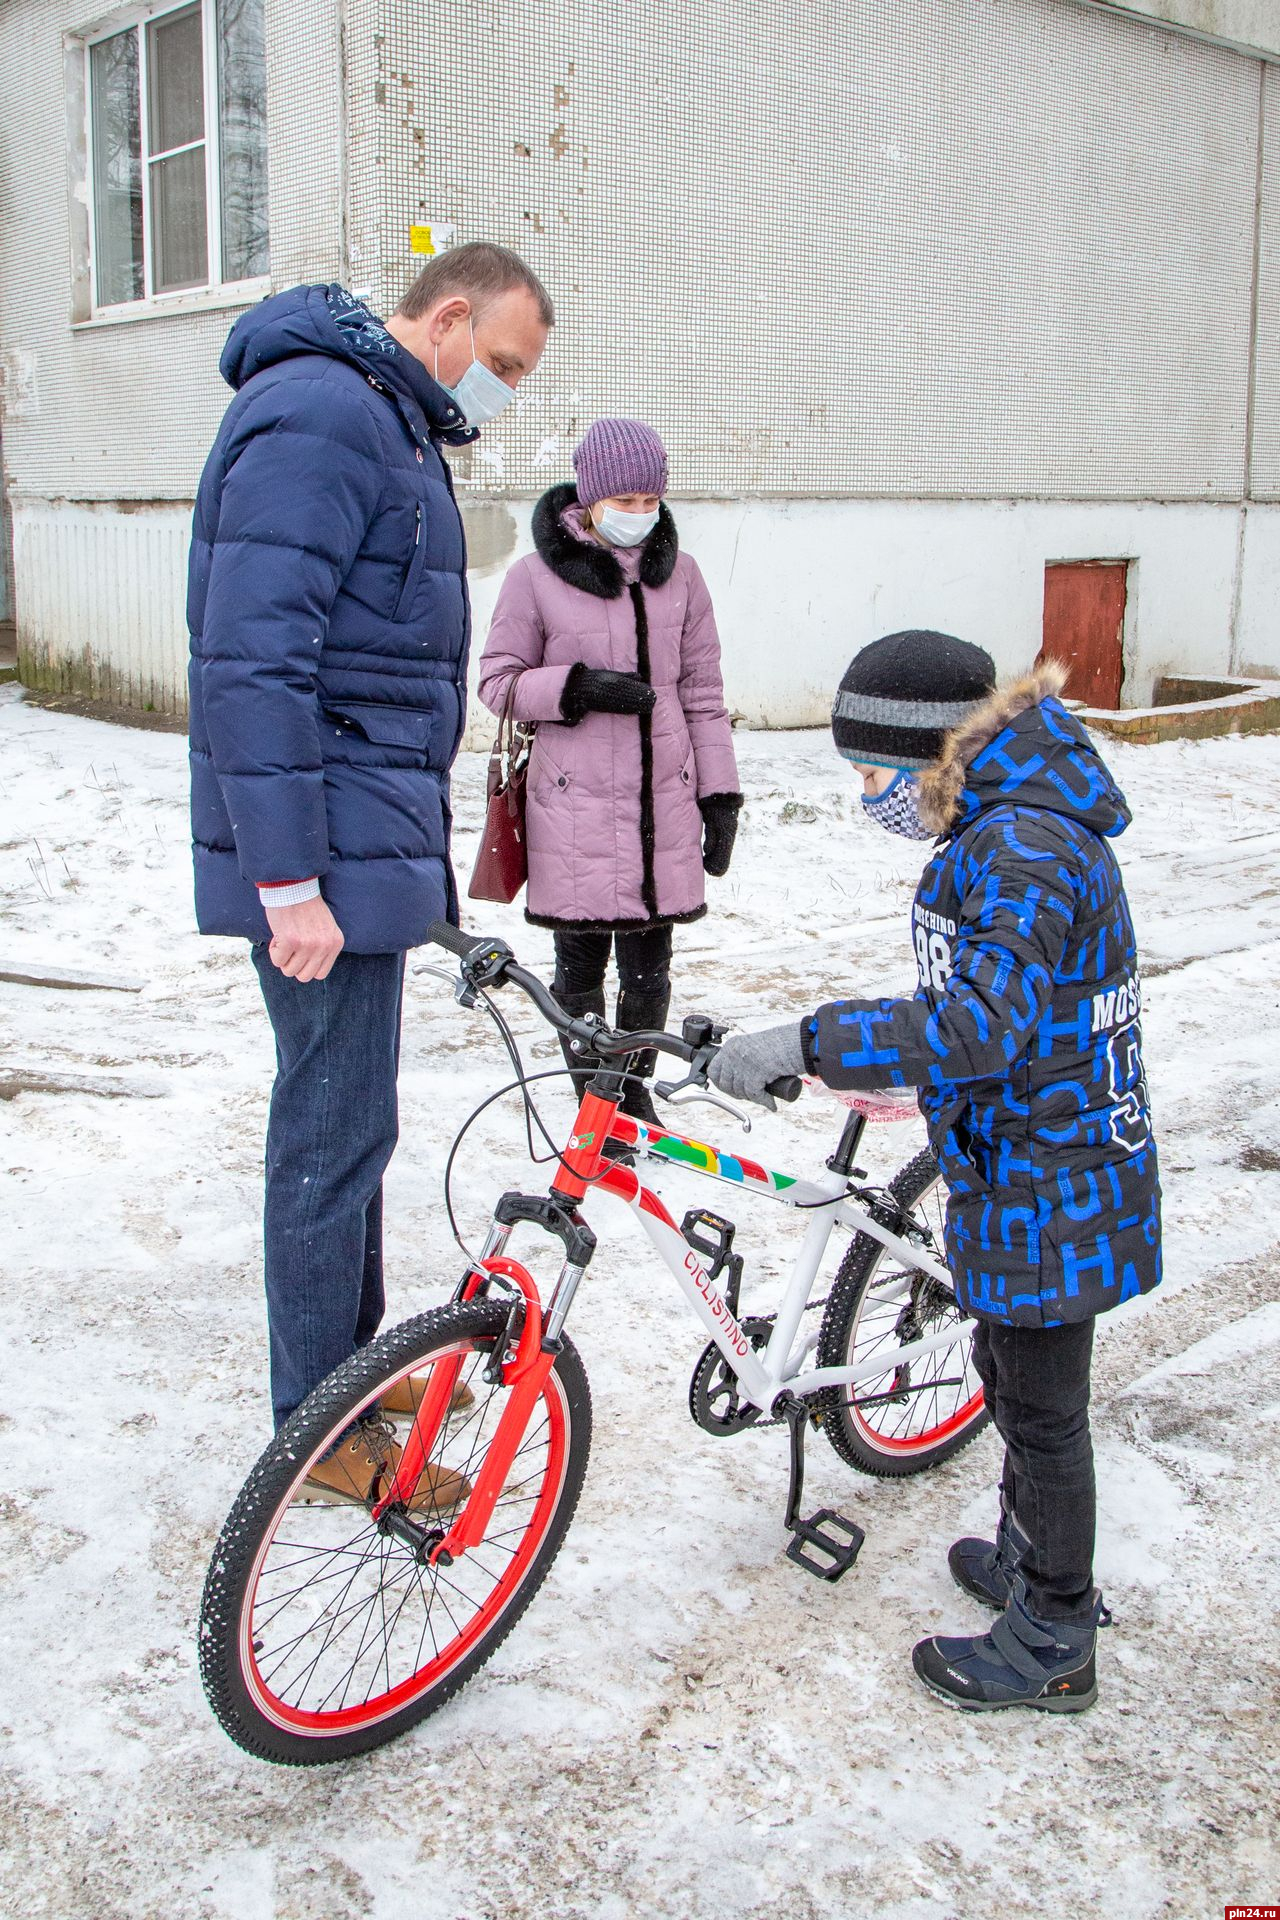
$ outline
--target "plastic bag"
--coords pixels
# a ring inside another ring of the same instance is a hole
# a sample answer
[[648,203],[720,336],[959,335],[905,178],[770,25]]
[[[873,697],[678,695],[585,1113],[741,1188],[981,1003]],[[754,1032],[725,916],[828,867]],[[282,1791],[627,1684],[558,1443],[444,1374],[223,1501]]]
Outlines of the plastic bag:
[[846,1107],[862,1114],[869,1123],[891,1123],[917,1118],[919,1114],[916,1090],[912,1088],[856,1089],[832,1089],[819,1079],[806,1077],[806,1084],[812,1090],[825,1093]]

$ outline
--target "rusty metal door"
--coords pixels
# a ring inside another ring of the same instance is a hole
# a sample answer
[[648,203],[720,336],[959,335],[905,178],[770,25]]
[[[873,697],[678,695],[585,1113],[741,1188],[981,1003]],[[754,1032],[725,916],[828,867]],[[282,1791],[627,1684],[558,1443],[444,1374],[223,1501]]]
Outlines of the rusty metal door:
[[1042,656],[1062,661],[1070,670],[1064,694],[1096,708],[1118,708],[1124,675],[1123,634],[1127,594],[1127,560],[1050,563],[1045,567]]

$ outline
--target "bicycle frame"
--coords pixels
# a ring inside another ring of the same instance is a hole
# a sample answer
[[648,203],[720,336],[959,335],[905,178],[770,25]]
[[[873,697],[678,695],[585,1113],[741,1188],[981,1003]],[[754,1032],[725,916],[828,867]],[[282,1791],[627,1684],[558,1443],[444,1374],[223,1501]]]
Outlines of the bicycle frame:
[[[735,1373],[744,1398],[766,1413],[784,1390],[802,1396],[830,1386],[853,1385],[884,1373],[883,1362],[805,1370],[802,1363],[818,1341],[816,1333],[796,1345],[796,1335],[835,1226],[869,1234],[909,1267],[951,1287],[947,1267],[888,1228],[850,1198],[847,1179],[833,1173],[816,1182],[769,1170],[753,1160],[619,1114],[613,1102],[586,1092],[553,1191],[576,1202],[594,1190],[609,1194],[632,1209],[696,1316]],[[814,1214],[776,1314],[773,1333],[764,1349],[756,1350],[659,1196],[643,1184],[634,1170],[603,1159],[596,1145],[610,1136],[649,1160],[684,1166],[739,1189]],[[544,1331],[553,1340],[559,1336],[585,1269],[566,1260],[545,1313]],[[896,1351],[894,1364],[907,1364],[955,1341],[954,1331],[924,1338]],[[495,1223],[484,1246],[482,1264],[504,1254],[513,1228]]]
[[[768,1170],[756,1162],[618,1113],[619,1094],[607,1097],[588,1086],[552,1187],[552,1195],[573,1208],[596,1189],[630,1206],[700,1323],[735,1374],[743,1398],[767,1415],[783,1394],[798,1398],[828,1387],[856,1385],[885,1374],[882,1357],[857,1366],[808,1368],[803,1364],[819,1339],[817,1331],[797,1342],[798,1329],[835,1225],[869,1234],[910,1268],[951,1286],[946,1267],[887,1228],[851,1198],[848,1178],[832,1173],[815,1183]],[[611,1136],[650,1160],[689,1166],[714,1179],[813,1214],[765,1348],[755,1348],[660,1198],[642,1183],[635,1170],[605,1159],[601,1148]],[[481,1256],[462,1281],[461,1297],[472,1297],[490,1277],[500,1278],[525,1299],[524,1327],[515,1357],[502,1363],[502,1382],[513,1391],[470,1495],[443,1536],[422,1544],[431,1563],[447,1565],[458,1555],[479,1544],[555,1352],[585,1266],[567,1258],[545,1309],[529,1269],[505,1255],[514,1226],[494,1219]],[[453,1380],[446,1369],[419,1411],[391,1487],[374,1509],[375,1521],[413,1493],[444,1417]],[[895,1349],[894,1367],[906,1365],[956,1341],[953,1329]],[[413,1524],[391,1518],[392,1529],[416,1538]]]
[[[606,1162],[590,1184],[630,1206],[697,1317],[736,1375],[744,1399],[767,1413],[784,1390],[801,1397],[827,1387],[853,1385],[884,1373],[883,1360],[857,1366],[805,1369],[803,1363],[817,1342],[817,1332],[796,1344],[799,1327],[835,1226],[869,1234],[910,1267],[951,1287],[950,1275],[943,1265],[884,1226],[849,1197],[847,1179],[833,1173],[813,1182],[768,1170],[755,1161],[619,1114],[610,1121],[610,1134],[650,1160],[688,1166],[705,1175],[789,1207],[812,1212],[812,1218],[780,1302],[772,1335],[764,1349],[755,1349],[661,1199],[641,1182],[635,1170]],[[920,1340],[895,1351],[895,1365],[907,1364],[955,1341],[953,1331]],[[548,1326],[563,1324],[562,1289],[575,1287],[580,1276],[563,1273],[547,1313]],[[573,1139],[582,1139],[597,1116],[587,1113],[590,1092],[583,1101]],[[563,1167],[555,1185],[563,1192],[566,1171]]]

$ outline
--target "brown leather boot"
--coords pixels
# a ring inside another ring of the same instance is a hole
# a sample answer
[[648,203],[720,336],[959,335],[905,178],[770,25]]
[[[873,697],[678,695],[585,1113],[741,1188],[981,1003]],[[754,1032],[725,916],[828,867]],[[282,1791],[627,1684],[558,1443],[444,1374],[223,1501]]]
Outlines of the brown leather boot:
[[[373,1505],[382,1496],[392,1480],[403,1451],[381,1424],[367,1421],[327,1456],[315,1464],[307,1477],[301,1497],[305,1503]],[[424,1469],[409,1508],[416,1514],[442,1517],[452,1512],[471,1492],[471,1483],[453,1470],[428,1464]]]
[[[404,1376],[393,1388],[381,1396],[380,1403],[383,1413],[392,1417],[412,1419],[417,1413],[428,1384],[429,1376],[424,1374]],[[449,1414],[460,1412],[472,1406],[475,1400],[474,1392],[460,1379],[454,1389],[449,1406]]]

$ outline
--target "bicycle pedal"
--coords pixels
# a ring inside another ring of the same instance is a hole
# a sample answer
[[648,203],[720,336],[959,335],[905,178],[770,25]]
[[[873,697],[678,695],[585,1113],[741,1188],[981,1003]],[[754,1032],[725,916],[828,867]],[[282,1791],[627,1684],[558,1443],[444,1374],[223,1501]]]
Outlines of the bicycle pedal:
[[681,1225],[681,1233],[686,1243],[706,1261],[707,1277],[714,1282],[726,1273],[725,1298],[731,1312],[737,1317],[740,1291],[744,1267],[743,1255],[732,1252],[736,1229],[734,1223],[706,1209],[691,1208],[686,1213]]
[[853,1565],[865,1540],[865,1533],[861,1528],[832,1509],[820,1509],[806,1520],[797,1520],[786,1554],[789,1559],[815,1576],[830,1582],[838,1581]]

